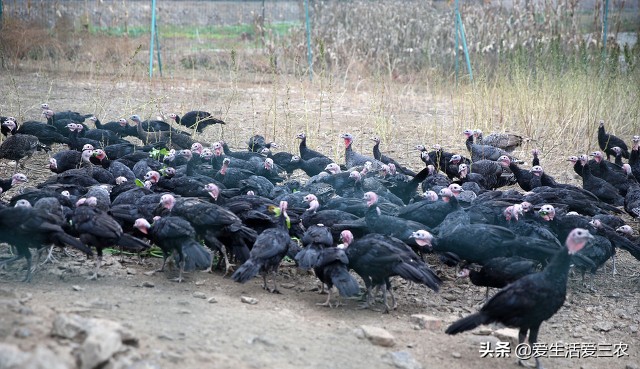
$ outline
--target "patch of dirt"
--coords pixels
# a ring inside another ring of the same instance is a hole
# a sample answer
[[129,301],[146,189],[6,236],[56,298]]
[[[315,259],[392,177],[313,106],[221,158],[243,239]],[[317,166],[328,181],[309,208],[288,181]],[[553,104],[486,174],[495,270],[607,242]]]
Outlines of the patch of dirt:
[[[422,286],[408,286],[403,280],[393,280],[400,307],[389,314],[358,309],[359,301],[347,298],[338,309],[315,306],[326,298],[318,294],[319,286],[315,277],[290,265],[285,265],[278,277],[282,294],[274,295],[263,291],[261,278],[257,278],[244,285],[237,284],[217,273],[200,272],[189,275],[185,283],[178,284],[169,280],[177,271],[149,276],[144,274],[160,266],[160,259],[145,259],[143,265],[137,264],[137,259],[125,258],[122,264],[119,256],[108,257],[100,279],[96,282],[85,280],[94,264],[80,257],[70,260],[59,255],[61,262],[41,267],[30,285],[18,282],[24,271],[13,268],[1,274],[0,288],[13,290],[21,302],[17,309],[7,309],[0,320],[0,330],[4,343],[14,343],[26,351],[45,341],[49,345],[69,345],[69,341],[50,337],[51,323],[60,312],[118,321],[132,330],[141,342],[136,352],[140,359],[163,368],[196,368],[208,365],[233,368],[278,367],[342,368],[351,367],[390,368],[386,355],[391,352],[406,351],[424,367],[451,368],[513,368],[513,358],[480,358],[481,342],[495,342],[496,338],[482,335],[500,328],[482,329],[456,336],[447,336],[442,332],[449,323],[478,309],[484,297],[484,290],[454,277],[453,271],[435,267],[445,281],[438,295]],[[540,343],[623,343],[628,345],[629,357],[588,359],[542,358],[547,366],[561,368],[620,368],[638,361],[639,297],[637,283],[629,280],[632,274],[639,274],[630,255],[623,254],[618,265],[620,274],[614,278],[601,272],[596,279],[597,293],[583,289],[577,276],[571,279],[567,301],[561,311],[541,326]],[[376,346],[359,337],[357,330],[363,324],[387,329],[395,338],[395,346],[388,348]],[[442,325],[433,329],[419,329],[410,317],[414,314],[427,314],[441,319]],[[259,300],[255,305],[241,303],[242,295]],[[27,337],[19,337],[25,328],[32,333]],[[606,333],[597,327],[610,328]]]
[[[389,314],[358,308],[359,300],[345,300],[343,306],[331,309],[315,305],[327,297],[318,295],[318,283],[314,276],[285,263],[278,277],[282,294],[273,296],[261,289],[261,277],[240,286],[218,273],[192,273],[181,285],[169,280],[176,272],[144,274],[159,267],[160,259],[147,258],[139,265],[137,257],[107,256],[99,281],[86,281],[94,261],[57,254],[59,262],[41,266],[30,284],[18,282],[24,275],[22,261],[0,272],[0,340],[29,352],[40,344],[58,350],[72,350],[76,343],[50,335],[53,319],[62,312],[117,321],[130,329],[140,341],[131,356],[150,368],[363,368],[413,368],[411,361],[392,361],[388,354],[404,350],[424,368],[516,368],[513,351],[510,358],[480,358],[481,343],[497,340],[488,335],[500,327],[481,328],[454,337],[443,334],[447,325],[460,317],[479,310],[485,290],[455,277],[455,270],[441,266],[431,255],[428,260],[444,281],[440,294],[398,279],[393,282],[400,307]],[[368,134],[383,134],[383,150],[418,168],[420,163],[411,149],[415,144],[441,142],[453,150],[462,151],[464,141],[445,101],[426,93],[422,95],[409,94],[380,98],[375,83],[341,93],[311,92],[316,86],[278,78],[274,83],[228,83],[174,78],[151,83],[88,79],[65,79],[50,75],[27,74],[0,78],[4,86],[20,86],[19,94],[10,91],[0,103],[0,115],[18,115],[20,120],[38,119],[39,105],[45,101],[61,110],[96,111],[104,122],[135,113],[148,117],[163,112],[203,109],[220,112],[228,126],[209,128],[203,138],[207,143],[222,136],[240,149],[251,134],[258,133],[284,143],[285,150],[297,150],[293,137],[300,129],[309,132],[310,145],[339,159],[342,147],[336,136],[344,129],[358,134],[358,152],[369,151]],[[619,251],[618,276],[599,271],[595,280],[596,293],[582,288],[579,275],[570,277],[566,306],[542,326],[538,341],[548,344],[558,343],[627,344],[629,356],[597,358],[541,358],[544,366],[558,368],[635,368],[640,360],[638,330],[640,323],[639,263],[624,251]],[[394,347],[374,346],[357,332],[362,324],[384,328],[396,338]],[[27,163],[31,186],[50,174],[44,169],[47,157],[41,154]],[[415,313],[440,318],[441,326],[420,330],[410,317]],[[550,161],[548,172],[559,177],[571,170],[566,164]],[[243,295],[259,300],[255,306],[240,302]],[[0,177],[5,178],[14,168],[1,166]],[[436,105],[441,113],[436,118],[430,112]],[[110,367],[129,367],[115,360]],[[387,110],[378,110],[380,100]],[[9,253],[3,245],[0,254]]]

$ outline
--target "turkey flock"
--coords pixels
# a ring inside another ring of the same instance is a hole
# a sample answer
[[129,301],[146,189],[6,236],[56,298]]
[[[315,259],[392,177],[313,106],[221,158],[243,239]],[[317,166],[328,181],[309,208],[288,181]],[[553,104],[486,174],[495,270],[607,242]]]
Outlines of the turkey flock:
[[[374,136],[371,156],[353,151],[354,135],[343,133],[345,163],[339,163],[308,146],[306,133],[298,133],[299,149],[297,153],[275,152],[278,145],[257,134],[246,142],[248,150],[232,151],[227,142],[199,143],[198,136],[209,125],[226,123],[202,111],[168,115],[180,128],[162,120],[144,120],[137,115],[102,124],[94,115],[67,111],[54,112],[47,104],[41,104],[46,122],[33,121],[19,122],[13,117],[0,117],[3,141],[0,147],[0,158],[15,162],[15,174],[0,183],[0,193],[20,185],[14,196],[0,203],[0,242],[10,245],[10,254],[0,261],[2,266],[24,258],[27,263],[25,281],[29,282],[39,265],[80,252],[95,260],[95,270],[89,278],[98,279],[104,249],[115,248],[134,253],[146,252],[155,244],[163,253],[162,271],[171,255],[179,267],[178,283],[184,280],[184,273],[199,270],[217,271],[242,284],[261,274],[265,290],[278,294],[277,269],[286,256],[302,269],[313,269],[329,296],[321,305],[332,307],[340,304],[340,298],[361,295],[361,286],[352,271],[364,281],[363,307],[374,308],[381,293],[384,312],[398,308],[391,279],[396,276],[438,292],[444,282],[425,260],[426,254],[436,254],[432,261],[454,268],[457,278],[469,278],[473,284],[487,287],[487,301],[480,311],[451,325],[446,332],[452,335],[493,321],[520,328],[521,342],[528,333],[530,343],[536,343],[539,326],[563,305],[570,266],[581,275],[585,288],[594,289],[593,275],[611,259],[611,274],[616,274],[616,253],[619,248],[640,260],[640,243],[621,216],[640,217],[640,136],[634,136],[631,150],[620,138],[606,133],[603,120],[599,122],[598,141],[601,151],[567,158],[582,181],[582,187],[559,183],[543,169],[538,150],[533,149],[531,169],[525,169],[512,153],[523,141],[522,137],[498,132],[484,137],[481,130],[464,130],[467,152],[453,153],[438,145],[416,145],[417,154],[425,165],[420,170],[408,168],[380,151],[381,139]],[[29,179],[18,171],[38,150],[49,155],[50,176],[33,187],[25,187]],[[305,172],[308,178],[302,182],[293,173]],[[489,287],[502,289],[489,299]],[[136,137],[140,144],[131,143],[126,137]]]

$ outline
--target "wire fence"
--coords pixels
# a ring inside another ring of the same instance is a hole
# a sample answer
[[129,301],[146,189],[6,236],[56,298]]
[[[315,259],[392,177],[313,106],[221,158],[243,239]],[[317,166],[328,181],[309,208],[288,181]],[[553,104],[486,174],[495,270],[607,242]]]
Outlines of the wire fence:
[[[277,69],[300,74],[308,73],[305,27],[304,0],[213,1],[197,0],[157,0],[157,24],[163,64],[169,72],[180,69],[214,69],[244,60],[246,69],[260,71]],[[399,70],[409,71],[437,67],[451,72],[456,52],[452,1],[310,1],[313,70],[333,70],[348,71],[352,68],[372,69],[393,75]],[[601,53],[604,9],[605,0],[505,0],[491,2],[461,1],[462,14],[473,65],[481,59],[491,63],[521,49],[532,55],[540,50],[554,51],[563,58],[583,47],[592,58]],[[135,63],[148,64],[149,37],[151,20],[151,0],[3,0],[4,19],[31,22],[52,30],[59,42],[57,49],[43,45],[31,49],[16,44],[15,58],[45,58],[52,54],[63,55],[68,59],[79,57],[98,62],[131,57],[132,49],[137,50]],[[613,41],[621,40],[633,48],[640,26],[639,0],[609,0],[610,29],[608,34]],[[126,40],[119,46],[101,37],[119,38]],[[242,56],[260,55],[267,58],[250,60]],[[89,41],[91,35],[98,36],[98,41]],[[20,32],[23,37],[28,37],[27,29]],[[37,44],[37,36],[29,40]],[[87,55],[86,49],[92,49],[91,55]]]
[[[47,24],[52,27],[63,17],[72,17],[75,26],[128,29],[126,28],[149,27],[151,14],[151,0],[4,0],[4,11],[8,17],[19,17],[26,20],[36,20]],[[212,0],[157,0],[157,15],[160,24],[178,26],[224,26],[242,24],[251,24],[262,18],[269,22],[299,21],[301,17],[301,9],[299,1],[283,0],[222,1]]]

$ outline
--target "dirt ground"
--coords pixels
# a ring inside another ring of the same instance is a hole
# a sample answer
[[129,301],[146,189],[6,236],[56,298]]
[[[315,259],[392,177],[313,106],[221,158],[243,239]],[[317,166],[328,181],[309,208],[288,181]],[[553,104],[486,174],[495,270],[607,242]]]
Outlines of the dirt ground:
[[[193,273],[181,285],[169,280],[176,271],[146,275],[160,265],[161,259],[147,258],[140,265],[137,258],[109,256],[98,281],[85,280],[94,264],[83,257],[70,258],[57,253],[58,263],[41,265],[30,284],[21,283],[23,262],[0,271],[0,343],[15,344],[26,352],[43,345],[56,352],[67,352],[75,347],[73,342],[51,336],[52,322],[60,312],[121,322],[138,338],[139,347],[128,349],[134,365],[111,363],[106,368],[303,368],[515,368],[514,352],[507,358],[480,358],[481,343],[498,340],[492,334],[500,327],[485,327],[453,337],[443,333],[448,323],[479,309],[485,291],[455,277],[455,271],[440,265],[432,256],[428,260],[444,281],[440,294],[394,279],[399,308],[389,314],[358,308],[358,300],[346,300],[338,309],[315,306],[327,296],[318,294],[318,281],[311,275],[285,263],[277,279],[282,285],[280,296],[263,292],[260,278],[241,286],[218,273]],[[462,125],[452,113],[454,103],[424,91],[406,91],[399,87],[378,87],[373,83],[348,88],[319,91],[303,82],[258,77],[240,82],[213,80],[167,79],[160,82],[118,82],[108,79],[58,77],[39,72],[0,76],[5,93],[0,102],[0,115],[17,115],[20,120],[39,119],[40,104],[46,101],[55,108],[97,113],[103,122],[136,113],[151,117],[161,112],[203,109],[216,112],[228,122],[228,126],[209,128],[202,141],[209,142],[222,136],[239,149],[250,134],[259,133],[283,143],[284,150],[295,150],[294,134],[303,129],[309,132],[309,144],[337,158],[342,149],[336,134],[345,129],[357,134],[359,152],[371,150],[365,138],[374,133],[384,136],[383,150],[418,168],[418,160],[411,148],[418,143],[442,143],[452,150],[463,150]],[[619,250],[618,275],[598,271],[594,292],[582,288],[579,275],[570,276],[567,300],[563,308],[541,327],[539,341],[548,345],[578,343],[599,345],[598,356],[612,355],[603,348],[628,345],[628,356],[588,358],[543,357],[541,362],[549,368],[638,368],[640,361],[638,329],[640,325],[640,264],[627,253]],[[393,347],[380,347],[359,336],[358,327],[365,325],[384,328],[396,338]],[[45,171],[46,156],[40,155],[27,164],[31,186],[49,174]],[[418,313],[441,319],[441,325],[420,330],[410,317]],[[564,181],[573,179],[565,163],[549,162],[547,171]],[[415,361],[393,360],[391,353],[407,352]],[[243,295],[259,300],[254,306],[240,301]],[[12,172],[12,167],[1,166],[0,177],[5,178]],[[1,245],[0,254],[5,255],[9,249]],[[5,200],[15,192],[2,195]]]

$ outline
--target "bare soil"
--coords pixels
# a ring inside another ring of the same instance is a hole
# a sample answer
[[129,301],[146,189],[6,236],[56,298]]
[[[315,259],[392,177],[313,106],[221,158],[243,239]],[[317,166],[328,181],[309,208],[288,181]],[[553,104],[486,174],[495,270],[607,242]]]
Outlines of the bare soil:
[[[159,267],[161,259],[145,258],[140,265],[137,257],[108,256],[98,281],[86,281],[94,261],[57,254],[58,263],[41,265],[30,284],[19,282],[24,274],[22,261],[0,272],[0,306],[6,306],[0,317],[0,341],[15,344],[27,352],[42,344],[52,348],[66,348],[72,343],[50,336],[52,321],[58,313],[74,313],[88,317],[99,317],[123,323],[140,338],[134,357],[150,367],[161,368],[364,368],[394,368],[387,354],[406,350],[423,368],[514,368],[516,358],[480,358],[481,343],[497,340],[489,336],[498,326],[449,337],[443,333],[447,325],[460,317],[479,310],[485,291],[464,280],[455,278],[455,270],[441,266],[433,256],[428,260],[444,281],[440,294],[394,279],[399,308],[389,313],[358,309],[358,300],[346,300],[338,309],[315,306],[327,297],[318,295],[318,283],[314,276],[285,263],[278,277],[283,294],[273,295],[262,290],[259,277],[241,286],[218,273],[192,273],[180,284],[168,280],[177,272],[146,274]],[[150,116],[163,112],[203,109],[216,112],[228,122],[228,126],[209,128],[202,140],[208,143],[222,136],[240,149],[250,134],[259,133],[284,144],[284,150],[296,150],[294,135],[301,130],[309,131],[310,145],[339,158],[342,149],[336,135],[345,129],[357,134],[359,152],[369,152],[368,134],[382,134],[384,150],[417,168],[419,162],[411,148],[418,143],[441,143],[451,150],[463,150],[462,124],[452,114],[456,103],[417,88],[407,91],[401,86],[383,86],[369,81],[357,87],[324,89],[295,80],[264,76],[229,82],[223,78],[195,81],[185,77],[146,82],[47,75],[40,72],[0,76],[4,94],[0,102],[0,115],[16,115],[21,120],[38,119],[42,101],[55,108],[97,113],[104,122],[135,113]],[[640,361],[638,329],[640,322],[639,263],[624,251],[619,251],[618,276],[599,271],[595,280],[596,293],[582,287],[579,275],[570,277],[566,305],[542,327],[538,341],[548,344],[565,343],[626,344],[628,356],[607,358],[541,358],[544,365],[555,368],[637,368]],[[395,346],[387,348],[373,345],[356,332],[362,324],[384,328],[395,337]],[[47,176],[45,154],[27,163],[31,186]],[[432,315],[443,320],[440,328],[420,329],[409,318],[414,314]],[[547,171],[564,181],[573,179],[565,163],[549,162]],[[0,166],[0,177],[6,178],[13,170],[12,166]],[[254,306],[241,302],[241,295],[258,299]],[[0,246],[0,255],[10,252],[6,246]],[[206,298],[194,297],[194,292],[202,292]],[[2,196],[7,199],[18,189]]]

